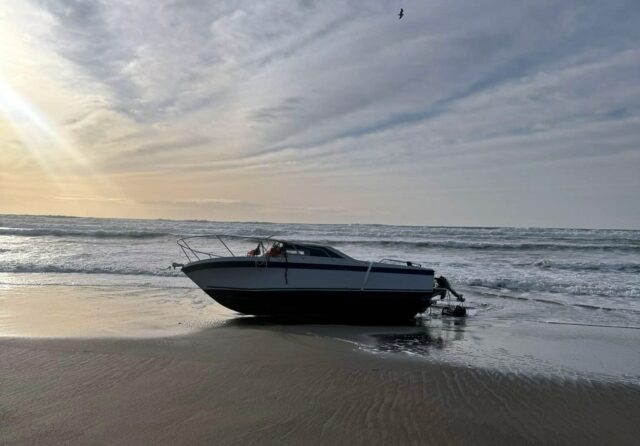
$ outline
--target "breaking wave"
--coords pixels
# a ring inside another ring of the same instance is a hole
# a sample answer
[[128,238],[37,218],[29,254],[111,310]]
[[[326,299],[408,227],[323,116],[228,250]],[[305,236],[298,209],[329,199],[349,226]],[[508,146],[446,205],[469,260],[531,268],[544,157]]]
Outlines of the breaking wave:
[[542,259],[531,264],[514,264],[517,266],[534,266],[543,269],[553,270],[580,271],[616,272],[631,273],[640,273],[640,263],[615,263],[593,262],[566,262]]
[[154,276],[181,276],[180,270],[165,269],[145,270],[141,269],[129,268],[83,267],[31,264],[23,264],[8,266],[4,265],[0,266],[0,273],[64,273],[87,274],[100,274],[123,275]]
[[359,246],[384,247],[400,247],[417,249],[420,248],[433,248],[456,249],[479,250],[516,251],[559,250],[564,250],[568,249],[582,251],[606,251],[610,250],[634,252],[640,252],[640,243],[634,244],[595,244],[573,243],[556,243],[542,242],[538,243],[524,242],[514,242],[510,243],[500,242],[486,242],[447,240],[419,241],[391,240],[320,240],[321,243],[338,246],[348,246],[352,245]]
[[526,292],[559,293],[573,295],[611,297],[619,297],[636,298],[640,297],[640,289],[609,282],[585,283],[565,283],[553,282],[540,278],[525,279],[507,278],[491,278],[487,279],[477,278],[468,278],[460,277],[455,279],[455,283],[459,283],[471,287],[479,287],[496,290],[507,290],[513,292]]
[[134,239],[149,239],[167,237],[178,237],[169,233],[159,232],[135,231],[121,231],[99,230],[77,230],[55,229],[32,229],[10,228],[0,228],[0,236],[4,235],[11,236],[40,237],[74,237],[97,238],[111,238]]

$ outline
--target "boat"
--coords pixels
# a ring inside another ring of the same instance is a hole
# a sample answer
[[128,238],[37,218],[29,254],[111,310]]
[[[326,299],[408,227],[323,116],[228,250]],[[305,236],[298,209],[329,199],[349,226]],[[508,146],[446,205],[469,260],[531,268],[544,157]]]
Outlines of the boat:
[[[394,259],[384,259],[375,262],[355,259],[332,247],[321,244],[264,238],[216,235],[183,237],[176,242],[189,261],[185,264],[174,264],[199,287],[221,305],[243,314],[289,316],[311,315],[348,318],[407,319],[427,310],[435,296],[443,297],[446,289],[435,286],[441,278],[435,278],[434,270],[413,262]],[[223,252],[207,250],[199,247],[204,241],[214,241]]]

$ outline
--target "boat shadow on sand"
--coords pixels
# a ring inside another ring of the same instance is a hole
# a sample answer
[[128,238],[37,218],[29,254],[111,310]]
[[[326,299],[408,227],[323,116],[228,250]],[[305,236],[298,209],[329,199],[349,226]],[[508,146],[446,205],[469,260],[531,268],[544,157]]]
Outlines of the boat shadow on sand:
[[362,349],[376,353],[402,353],[417,356],[428,356],[434,350],[445,350],[464,340],[467,329],[466,318],[438,316],[419,317],[402,322],[352,320],[346,318],[302,316],[241,316],[227,320],[225,325],[230,327],[264,329],[280,332],[334,338],[355,343]]

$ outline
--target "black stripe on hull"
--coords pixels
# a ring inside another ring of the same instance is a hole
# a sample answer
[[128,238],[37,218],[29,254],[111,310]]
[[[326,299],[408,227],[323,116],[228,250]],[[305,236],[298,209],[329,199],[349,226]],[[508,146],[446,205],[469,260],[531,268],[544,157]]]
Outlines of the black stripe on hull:
[[345,291],[337,290],[305,290],[301,291],[287,290],[261,290],[257,291],[225,289],[207,289],[206,291],[212,298],[225,307],[244,314],[277,316],[318,316],[329,317],[333,319],[362,319],[391,320],[410,319],[418,313],[424,312],[430,304],[432,293],[427,291],[415,292],[366,291],[354,290]]
[[[194,271],[224,268],[254,268],[259,267],[263,268],[300,269],[329,270],[367,272],[369,266],[357,265],[323,264],[306,263],[284,262],[259,263],[258,267],[255,260],[221,261],[208,261],[201,263],[194,263],[186,265],[181,270],[186,274]],[[412,267],[387,267],[375,266],[371,268],[371,273],[381,273],[404,274],[433,276],[435,272],[431,269]]]

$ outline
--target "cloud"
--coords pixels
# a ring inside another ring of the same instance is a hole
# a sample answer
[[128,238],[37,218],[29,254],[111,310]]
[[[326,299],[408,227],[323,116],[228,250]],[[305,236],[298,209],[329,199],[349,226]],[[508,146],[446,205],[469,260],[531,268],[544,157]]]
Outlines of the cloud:
[[54,200],[66,201],[77,202],[81,202],[85,201],[89,202],[106,203],[129,204],[133,204],[132,201],[125,198],[111,197],[94,196],[84,195],[72,195],[70,196],[56,196],[50,197]]
[[[388,2],[225,0],[106,2],[39,0],[7,11],[14,23],[33,24],[28,45],[53,56],[46,66],[37,67],[39,73],[54,72],[66,89],[57,101],[70,110],[61,125],[105,174],[116,176],[131,173],[198,177],[198,185],[183,185],[169,201],[192,194],[217,184],[247,204],[258,177],[280,184],[273,194],[286,195],[287,200],[274,198],[259,210],[278,209],[291,216],[296,208],[332,208],[330,201],[345,197],[314,195],[328,177],[353,200],[366,200],[386,182],[385,195],[419,220],[427,213],[416,211],[410,199],[418,183],[422,191],[443,190],[456,194],[456,204],[443,204],[455,221],[467,200],[454,186],[444,187],[451,175],[463,183],[460,190],[486,190],[490,194],[519,187],[516,179],[490,180],[496,165],[536,177],[551,163],[577,165],[595,159],[626,172],[625,166],[640,149],[640,88],[636,79],[640,78],[640,6],[635,1],[615,0],[608,2],[570,0],[562,3],[534,0],[512,3],[495,0],[449,2],[437,1],[405,3],[405,19],[397,21],[397,7]],[[575,170],[562,175],[566,189],[582,187],[583,180]],[[613,201],[624,194],[615,183],[602,185]],[[310,194],[326,202],[305,204]],[[560,198],[553,210],[567,208]],[[346,215],[350,206],[337,205]]]
[[[322,4],[291,2],[188,2],[179,6],[163,2],[112,3],[44,1],[43,6],[58,20],[58,50],[113,89],[121,111],[142,122],[179,117],[184,113],[234,114],[236,124],[255,137],[245,143],[244,150],[249,152],[269,148],[313,146],[338,138],[353,137],[430,119],[448,111],[449,107],[474,95],[538,72],[559,69],[568,64],[631,46],[638,34],[628,16],[639,15],[631,3],[620,2],[605,6],[573,2],[552,7],[535,1],[516,6],[495,2],[451,4],[436,3],[427,8],[412,8],[406,24],[389,20],[390,9],[376,3],[365,5],[351,1]],[[274,121],[296,110],[295,119]]]
[[291,97],[285,99],[280,105],[269,107],[263,107],[256,110],[250,115],[250,120],[270,124],[274,121],[286,117],[290,117],[295,111],[300,109],[301,99],[296,97]]
[[234,199],[222,198],[187,198],[189,199],[175,200],[162,200],[142,201],[141,204],[150,205],[154,205],[176,207],[206,206],[235,207],[242,207],[253,208],[259,206],[255,203],[248,202]]
[[211,139],[207,137],[195,137],[191,137],[181,140],[167,142],[148,144],[138,147],[128,155],[144,156],[155,155],[163,152],[189,149],[190,148],[201,146],[208,143]]

